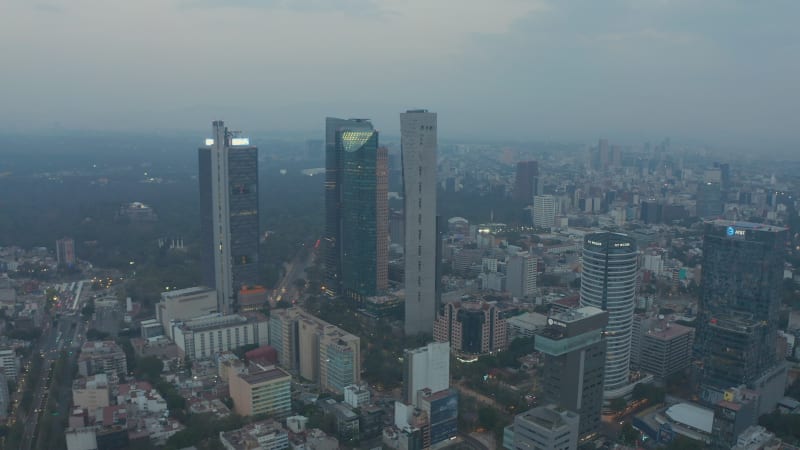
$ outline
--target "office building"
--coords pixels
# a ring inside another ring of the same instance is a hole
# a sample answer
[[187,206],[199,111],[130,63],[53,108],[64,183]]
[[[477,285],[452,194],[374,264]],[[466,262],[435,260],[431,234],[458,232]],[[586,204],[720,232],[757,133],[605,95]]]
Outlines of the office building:
[[344,402],[354,408],[359,408],[368,405],[370,402],[370,391],[366,385],[349,385],[344,388]]
[[721,186],[719,182],[710,182],[699,183],[696,195],[696,216],[702,218],[714,218],[722,215],[724,208]]
[[272,310],[270,317],[270,337],[269,344],[278,352],[278,360],[281,366],[296,372],[302,377],[320,384],[321,389],[341,394],[346,386],[360,383],[361,365],[359,337],[351,334],[314,316],[299,308]]
[[638,270],[638,255],[635,241],[627,235],[616,233],[603,232],[589,234],[584,237],[580,298],[580,306],[590,306],[609,312],[608,323],[605,331],[607,343],[607,354],[604,381],[605,394],[608,399],[618,397],[618,390],[629,385],[630,358],[633,316],[634,312]]
[[513,195],[514,201],[522,205],[530,205],[534,197],[541,194],[539,187],[539,170],[537,161],[522,161],[517,163]]
[[410,110],[401,114],[401,145],[403,172],[403,186],[405,229],[405,249],[404,253],[405,267],[405,335],[427,334],[432,332],[436,313],[437,267],[437,217],[436,213],[437,183],[437,115],[426,110]]
[[458,356],[472,358],[492,352],[506,350],[508,343],[507,323],[506,311],[502,309],[493,303],[482,301],[457,301],[443,305],[442,314],[437,317],[434,327],[434,340],[438,342],[449,342],[452,349]]
[[83,344],[78,359],[78,364],[79,374],[84,377],[97,374],[103,373],[112,378],[116,377],[124,379],[127,375],[127,362],[125,352],[113,341],[88,341]]
[[549,449],[568,450],[576,450],[578,442],[580,419],[577,414],[553,404],[537,407],[515,416],[513,428],[513,450]]
[[271,367],[266,370],[256,371],[251,373],[233,374],[230,379],[229,389],[234,405],[234,411],[241,416],[265,415],[276,418],[286,418],[291,412],[291,375],[280,368]]
[[556,207],[556,200],[554,196],[550,195],[538,195],[533,198],[533,217],[532,219],[534,227],[548,230],[555,225]]
[[506,265],[506,290],[515,298],[520,299],[529,298],[536,294],[537,282],[537,271],[538,259],[527,252],[523,252],[510,257]]
[[243,286],[259,284],[259,261],[258,148],[251,146],[248,138],[239,137],[236,132],[229,131],[222,121],[214,121],[212,138],[206,139],[204,146],[198,149],[200,199],[203,284],[217,290],[218,312],[228,314],[237,311],[236,294]]
[[418,392],[426,388],[435,393],[449,388],[450,345],[446,342],[433,342],[423,347],[412,349],[405,349],[403,357],[403,401],[407,404],[418,406],[417,397]]
[[430,389],[425,389],[419,392],[419,399],[418,403],[420,411],[429,418],[427,425],[424,429],[424,440],[431,446],[453,439],[458,433],[458,392],[454,389],[447,389],[436,392]]
[[0,369],[8,379],[16,381],[19,373],[19,361],[17,356],[15,350],[10,348],[0,350]]
[[173,340],[172,327],[172,321],[183,321],[211,314],[217,311],[218,306],[217,301],[217,293],[216,289],[199,286],[194,287],[163,292],[161,294],[161,300],[156,306],[156,320],[160,322],[167,337]]
[[599,432],[601,411],[603,403],[603,388],[606,354],[606,342],[603,332],[608,323],[609,313],[594,307],[582,307],[559,313],[548,319],[548,326],[538,333],[535,339],[535,349],[543,353],[544,361],[542,372],[542,390],[546,401],[551,402],[565,409],[573,411],[580,416],[579,434],[582,439]]
[[222,352],[230,351],[245,345],[267,345],[269,337],[268,328],[268,320],[262,313],[248,313],[244,315],[237,314],[221,315],[216,313],[210,315],[198,317],[181,322],[172,322],[172,329],[173,339],[178,348],[179,356],[186,360],[195,360],[211,358]]
[[9,409],[10,403],[10,395],[9,391],[8,378],[0,371],[0,421],[4,421],[7,417]]
[[65,237],[56,241],[56,249],[58,265],[64,267],[74,267],[76,262],[74,239]]
[[642,320],[635,317],[634,331],[632,336],[631,367],[652,374],[657,382],[664,383],[670,375],[684,371],[690,366],[694,337],[694,329],[674,323],[665,318],[651,318]]
[[327,117],[326,122],[325,151],[326,166],[325,171],[325,230],[323,238],[323,246],[325,262],[325,282],[323,288],[328,295],[341,295],[342,269],[342,202],[342,179],[344,175],[344,143],[341,138],[342,132],[357,133],[362,136],[374,134],[374,147],[377,148],[377,134],[369,120],[365,119],[343,119]]
[[724,390],[734,386],[751,385],[768,373],[776,366],[776,347],[781,299],[780,288],[782,282],[787,232],[785,228],[745,222],[715,220],[705,222],[700,302],[699,300],[695,350],[702,361],[701,378],[701,398],[712,404],[716,404]]

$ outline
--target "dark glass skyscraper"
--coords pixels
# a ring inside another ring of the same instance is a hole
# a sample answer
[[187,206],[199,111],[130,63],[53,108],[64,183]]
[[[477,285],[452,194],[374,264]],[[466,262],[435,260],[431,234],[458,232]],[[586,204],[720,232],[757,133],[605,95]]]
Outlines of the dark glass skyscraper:
[[379,294],[388,287],[388,150],[378,146],[378,134],[367,120],[359,119],[348,120],[327,118],[326,127],[332,140],[326,147],[326,288],[329,293],[340,294],[358,300]]
[[213,138],[206,139],[205,146],[198,148],[201,223],[202,265],[204,284],[217,289],[219,311],[226,314],[236,311],[236,294],[244,286],[258,284],[259,241],[258,186],[258,149],[249,143],[249,139],[238,137],[227,129],[222,121],[214,121],[213,126]]
[[513,196],[516,202],[526,205],[532,204],[534,196],[544,194],[539,191],[539,173],[537,161],[522,161],[517,163]]
[[787,232],[785,228],[753,223],[722,220],[705,222],[701,288],[696,343],[696,349],[702,362],[701,379],[701,395],[706,402],[715,403],[721,399],[724,390],[753,382],[776,364],[776,343],[779,318],[780,296]]

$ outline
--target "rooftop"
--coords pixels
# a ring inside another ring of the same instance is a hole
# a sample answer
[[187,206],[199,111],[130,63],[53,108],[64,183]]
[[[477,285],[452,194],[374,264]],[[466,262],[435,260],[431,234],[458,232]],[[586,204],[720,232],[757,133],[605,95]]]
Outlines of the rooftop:
[[243,380],[249,384],[256,384],[275,380],[283,378],[291,378],[291,376],[286,372],[279,368],[276,367],[271,369],[253,373],[240,375]]
[[666,416],[678,423],[698,430],[707,434],[711,434],[714,415],[713,411],[687,403],[678,403],[668,408],[665,412]]
[[734,227],[740,229],[769,232],[781,232],[786,230],[786,228],[777,226],[743,221],[737,221],[722,219],[716,219],[705,222],[718,227]]

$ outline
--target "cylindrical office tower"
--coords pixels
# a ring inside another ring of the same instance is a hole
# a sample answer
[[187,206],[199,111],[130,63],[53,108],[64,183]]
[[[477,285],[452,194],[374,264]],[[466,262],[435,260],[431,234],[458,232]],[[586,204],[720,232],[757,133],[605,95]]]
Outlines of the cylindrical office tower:
[[606,331],[607,347],[604,383],[604,392],[614,391],[628,384],[629,376],[630,354],[638,265],[638,258],[635,241],[627,235],[617,233],[602,232],[587,235],[584,239],[582,258],[583,262],[580,294],[581,306],[592,306],[607,311],[609,315]]

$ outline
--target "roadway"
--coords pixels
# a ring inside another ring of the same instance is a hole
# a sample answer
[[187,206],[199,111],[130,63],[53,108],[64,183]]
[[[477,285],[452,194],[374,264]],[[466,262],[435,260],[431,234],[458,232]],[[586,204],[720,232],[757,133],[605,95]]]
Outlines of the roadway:
[[299,251],[292,260],[284,265],[285,273],[277,285],[270,297],[270,303],[273,307],[278,301],[285,300],[295,304],[299,301],[299,293],[294,281],[300,278],[308,280],[305,271],[306,268],[312,265],[317,253],[317,249],[312,245],[306,243],[303,250]]

